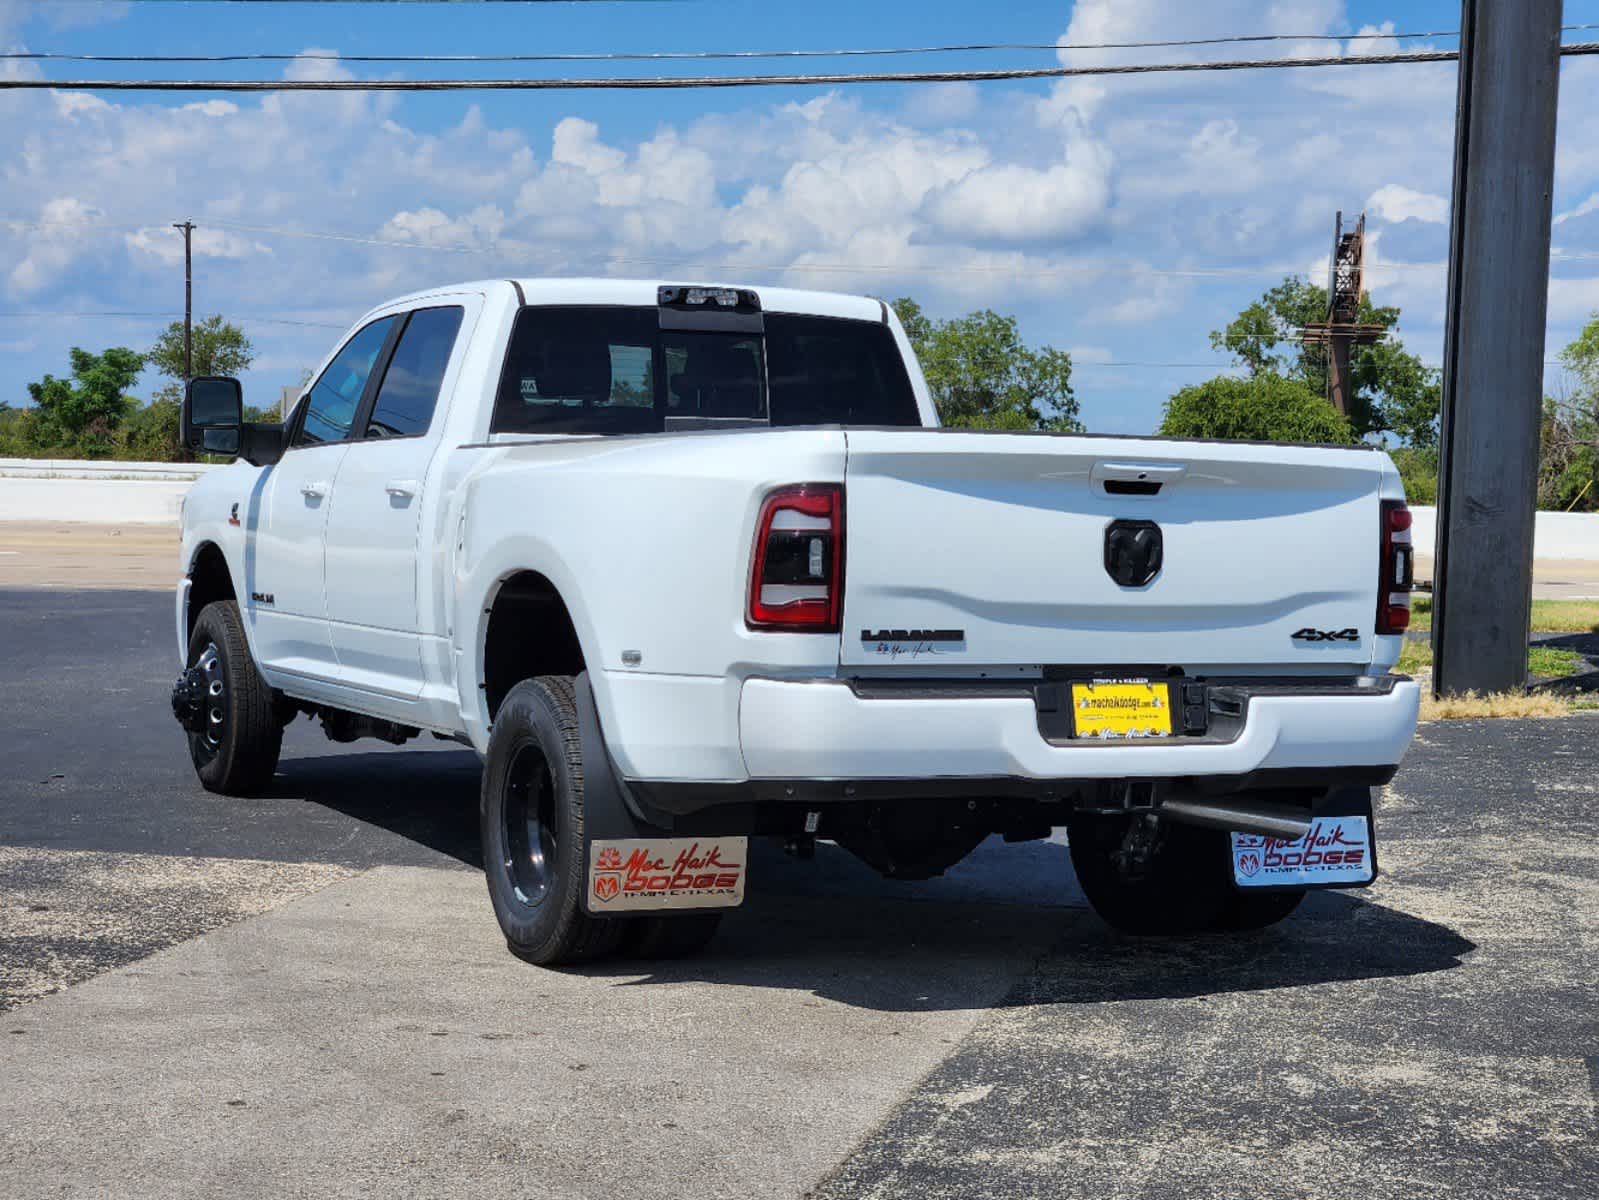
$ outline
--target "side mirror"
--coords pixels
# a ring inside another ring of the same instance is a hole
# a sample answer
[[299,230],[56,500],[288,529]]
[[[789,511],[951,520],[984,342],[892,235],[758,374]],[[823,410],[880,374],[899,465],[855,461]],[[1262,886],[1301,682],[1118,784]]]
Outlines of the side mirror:
[[237,379],[222,377],[195,377],[187,383],[181,416],[181,434],[184,447],[193,452],[235,456],[239,453],[243,421],[242,387]]

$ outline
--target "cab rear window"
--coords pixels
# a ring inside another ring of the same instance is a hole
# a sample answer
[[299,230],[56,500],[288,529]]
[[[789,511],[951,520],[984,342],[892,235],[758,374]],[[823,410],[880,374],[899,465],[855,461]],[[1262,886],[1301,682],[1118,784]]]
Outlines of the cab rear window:
[[529,307],[517,314],[491,424],[492,433],[654,433],[667,428],[667,418],[700,418],[785,426],[827,424],[918,426],[920,421],[910,382],[889,329],[879,323],[776,313],[765,314],[765,333],[662,330],[654,307]]

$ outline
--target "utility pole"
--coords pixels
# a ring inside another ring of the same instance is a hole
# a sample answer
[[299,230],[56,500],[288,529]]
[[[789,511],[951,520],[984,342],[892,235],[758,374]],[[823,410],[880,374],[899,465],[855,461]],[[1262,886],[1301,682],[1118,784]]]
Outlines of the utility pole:
[[1525,685],[1540,430],[1562,4],[1558,0],[1463,0],[1442,392],[1441,454],[1435,571],[1434,690],[1439,695],[1519,689]]
[[173,227],[181,231],[184,238],[185,288],[184,343],[185,361],[185,384],[193,376],[192,341],[192,234],[195,226],[192,221],[187,220],[182,223],[176,223]]
[[1328,308],[1325,320],[1308,324],[1299,334],[1303,343],[1323,347],[1327,360],[1327,398],[1338,412],[1347,416],[1354,391],[1352,372],[1352,351],[1356,345],[1367,345],[1379,339],[1387,331],[1380,323],[1359,323],[1360,302],[1363,292],[1363,258],[1365,215],[1361,214],[1354,227],[1345,233],[1342,211],[1336,214],[1333,248],[1329,263]]

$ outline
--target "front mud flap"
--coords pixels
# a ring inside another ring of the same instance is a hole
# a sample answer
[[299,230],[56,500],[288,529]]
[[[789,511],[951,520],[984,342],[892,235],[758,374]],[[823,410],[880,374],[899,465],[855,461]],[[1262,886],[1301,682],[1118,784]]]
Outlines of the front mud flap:
[[1314,806],[1310,829],[1305,836],[1295,841],[1232,831],[1229,846],[1233,884],[1242,892],[1367,887],[1378,876],[1372,787],[1336,788]]
[[748,836],[678,836],[663,822],[653,822],[628,790],[608,754],[588,676],[586,672],[575,679],[580,745],[584,770],[583,910],[596,917],[624,917],[734,907],[742,903],[748,864]]

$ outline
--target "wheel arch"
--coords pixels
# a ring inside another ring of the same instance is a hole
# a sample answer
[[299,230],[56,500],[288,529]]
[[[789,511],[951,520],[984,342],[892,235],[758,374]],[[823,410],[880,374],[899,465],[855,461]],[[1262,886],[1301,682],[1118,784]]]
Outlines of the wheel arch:
[[557,584],[545,572],[521,567],[499,575],[485,600],[477,645],[480,667],[479,682],[485,713],[490,723],[506,694],[520,681],[540,675],[576,676],[586,669],[588,658],[570,605]]
[[215,541],[206,540],[199,543],[191,556],[187,573],[190,584],[186,622],[185,637],[191,636],[199,614],[208,604],[222,600],[239,600],[225,553]]

